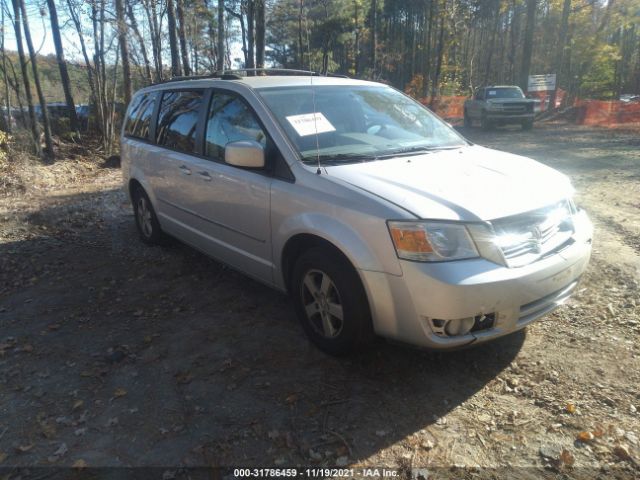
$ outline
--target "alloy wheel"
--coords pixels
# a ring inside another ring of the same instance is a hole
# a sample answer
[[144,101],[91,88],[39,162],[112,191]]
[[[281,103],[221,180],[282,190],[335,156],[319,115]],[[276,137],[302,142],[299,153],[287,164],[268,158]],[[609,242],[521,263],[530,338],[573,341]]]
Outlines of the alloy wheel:
[[305,275],[301,287],[301,297],[307,318],[315,331],[326,338],[335,338],[341,333],[344,325],[344,315],[343,308],[339,293],[333,281],[326,273],[319,270],[309,270]]

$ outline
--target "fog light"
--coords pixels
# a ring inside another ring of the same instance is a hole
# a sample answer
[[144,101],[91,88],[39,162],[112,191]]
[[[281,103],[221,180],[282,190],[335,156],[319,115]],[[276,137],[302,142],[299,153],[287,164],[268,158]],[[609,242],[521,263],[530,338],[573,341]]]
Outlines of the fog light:
[[445,329],[446,334],[450,336],[455,336],[464,335],[470,332],[474,325],[475,319],[471,317],[461,319],[451,320],[447,322]]

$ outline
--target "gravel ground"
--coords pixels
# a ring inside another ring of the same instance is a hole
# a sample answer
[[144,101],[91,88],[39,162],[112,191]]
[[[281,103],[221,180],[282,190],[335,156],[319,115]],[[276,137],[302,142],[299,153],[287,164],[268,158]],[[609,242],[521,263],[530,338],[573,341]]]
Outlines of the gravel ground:
[[395,468],[405,478],[418,471],[444,477],[575,478],[637,478],[640,474],[640,355],[640,135],[558,124],[536,126],[530,133],[507,129],[462,131],[479,144],[530,156],[570,174],[578,191],[578,199],[596,223],[595,251],[581,289],[569,303],[518,334],[473,349],[445,354],[425,352],[381,341],[370,351],[344,360],[325,356],[307,343],[288,299],[178,243],[165,248],[145,247],[137,239],[131,211],[119,186],[119,171],[101,169],[81,155],[32,172],[25,189],[6,190],[0,205],[0,473],[15,475],[19,467],[49,466],[78,467],[157,466],[171,470],[179,466],[373,466]]

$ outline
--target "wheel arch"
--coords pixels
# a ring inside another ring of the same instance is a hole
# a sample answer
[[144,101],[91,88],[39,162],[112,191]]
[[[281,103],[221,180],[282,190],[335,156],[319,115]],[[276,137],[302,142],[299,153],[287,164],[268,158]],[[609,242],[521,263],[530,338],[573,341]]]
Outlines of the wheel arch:
[[353,263],[343,251],[333,243],[325,238],[311,233],[298,233],[288,239],[283,248],[280,263],[283,280],[285,289],[290,292],[294,266],[298,258],[307,250],[318,247],[325,248],[333,252],[350,265],[357,274],[357,269]]

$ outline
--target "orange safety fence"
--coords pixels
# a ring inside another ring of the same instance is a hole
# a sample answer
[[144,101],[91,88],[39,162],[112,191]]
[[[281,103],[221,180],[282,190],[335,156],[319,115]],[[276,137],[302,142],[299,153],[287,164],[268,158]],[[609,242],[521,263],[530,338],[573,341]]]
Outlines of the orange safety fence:
[[640,102],[607,101],[593,100],[577,100],[574,105],[578,110],[576,118],[578,124],[585,125],[594,125],[609,126],[634,123],[640,123]]
[[[576,99],[573,105],[576,109],[575,122],[580,125],[612,126],[625,124],[640,123],[640,102],[609,101]],[[420,101],[430,108],[441,117],[447,120],[458,120],[463,119],[464,103],[469,97],[461,96],[444,96],[436,98],[432,103],[430,98],[424,98]],[[551,94],[543,91],[534,95],[541,100],[541,111],[545,111]],[[564,91],[559,90],[556,100],[556,106],[560,105]]]

